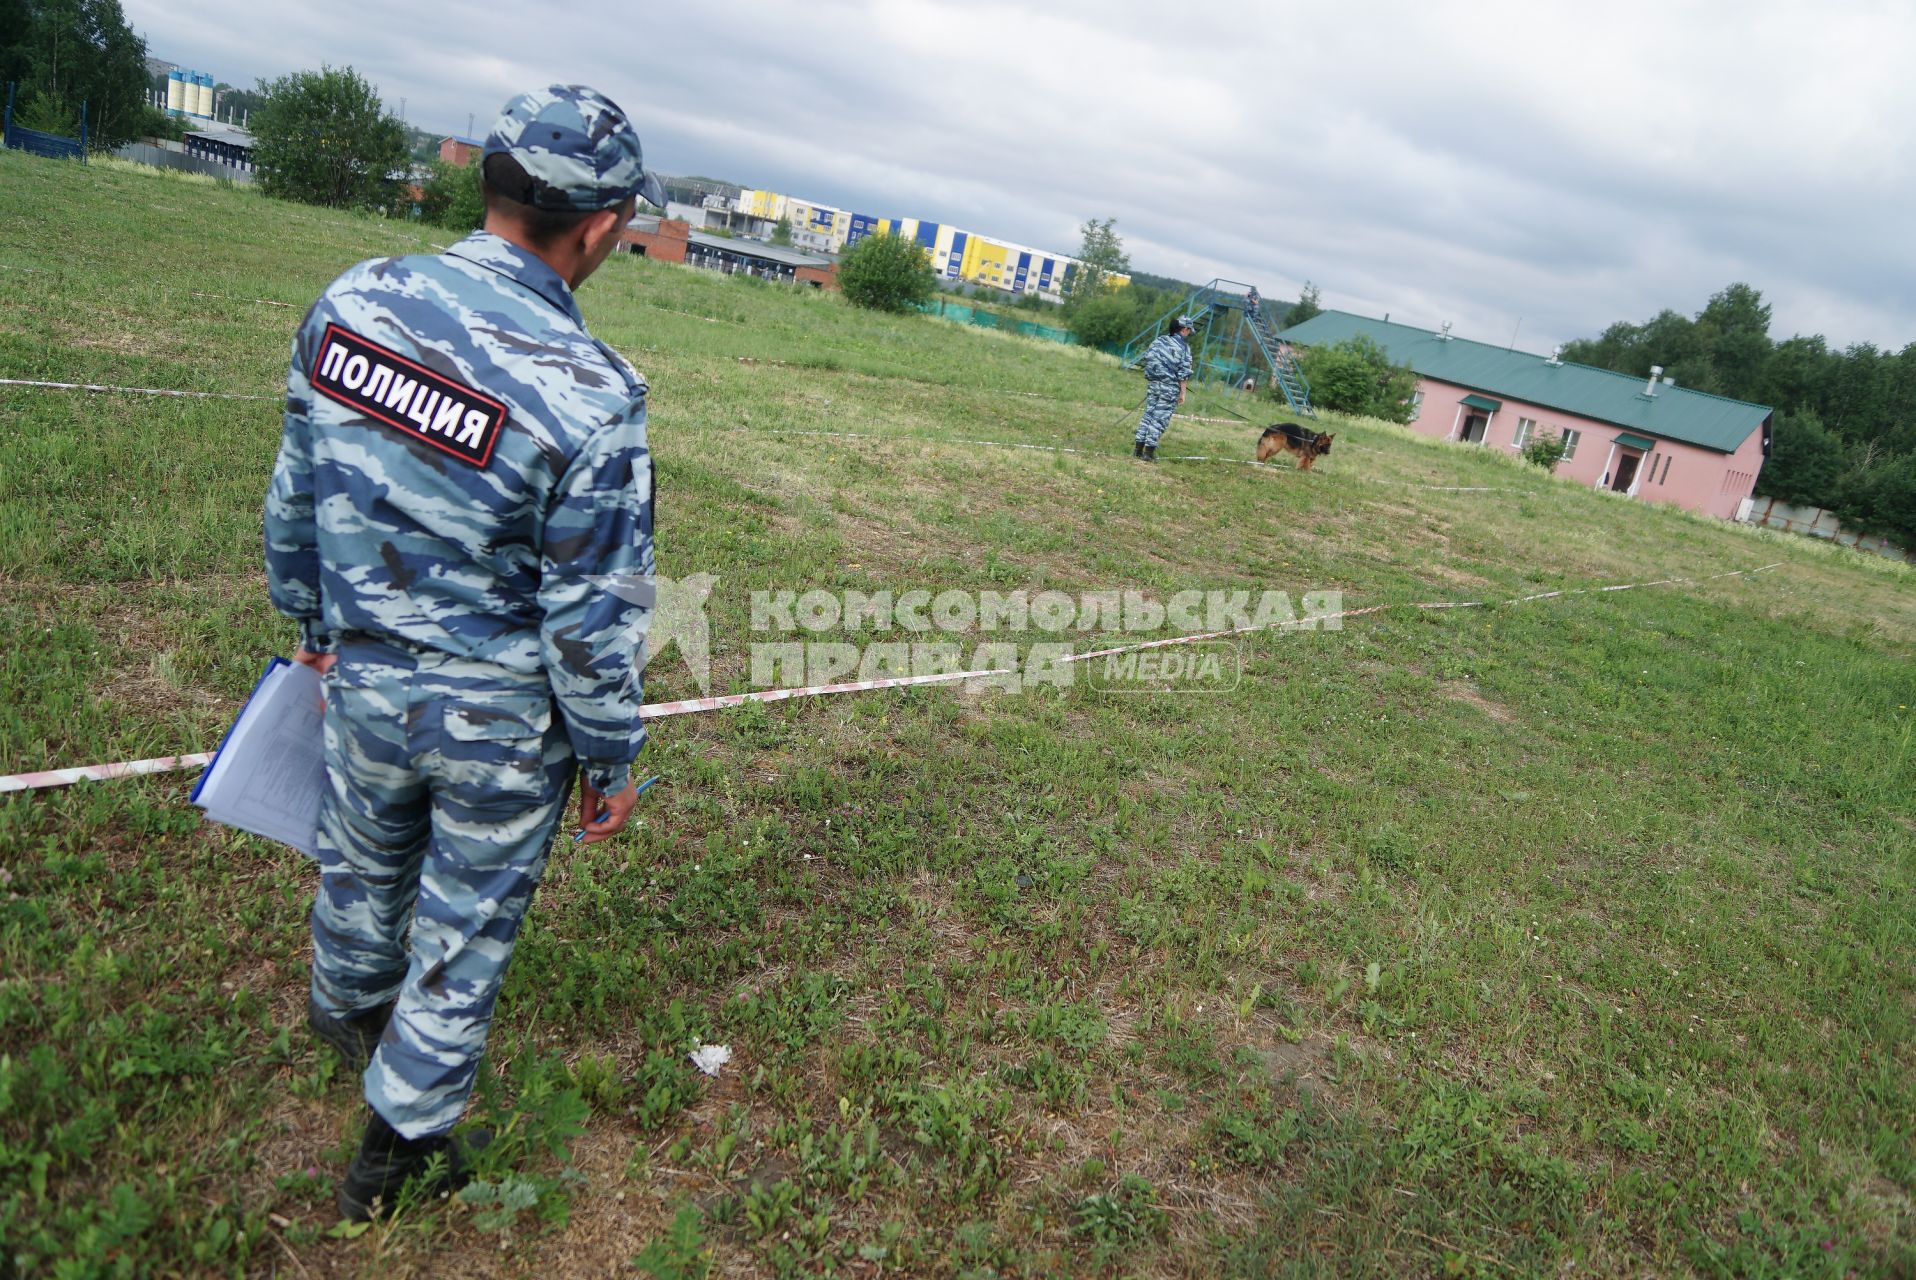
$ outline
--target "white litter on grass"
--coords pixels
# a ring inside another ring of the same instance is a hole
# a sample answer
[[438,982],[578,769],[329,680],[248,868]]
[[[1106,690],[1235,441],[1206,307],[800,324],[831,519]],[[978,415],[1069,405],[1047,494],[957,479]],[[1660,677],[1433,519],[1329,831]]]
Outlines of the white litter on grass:
[[720,1069],[732,1058],[732,1051],[728,1045],[704,1044],[689,1053],[689,1058],[699,1071],[715,1078],[720,1074]]

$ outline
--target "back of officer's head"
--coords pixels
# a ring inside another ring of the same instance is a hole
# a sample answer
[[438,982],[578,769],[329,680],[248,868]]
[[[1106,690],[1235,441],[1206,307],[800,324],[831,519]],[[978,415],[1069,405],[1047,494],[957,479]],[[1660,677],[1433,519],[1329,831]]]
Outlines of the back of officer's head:
[[629,214],[629,203],[637,196],[663,207],[664,197],[656,177],[644,169],[640,139],[622,110],[606,96],[583,85],[555,85],[516,96],[507,103],[485,142],[480,169],[488,219],[510,220],[528,239],[539,244],[557,243],[594,215],[610,208]]

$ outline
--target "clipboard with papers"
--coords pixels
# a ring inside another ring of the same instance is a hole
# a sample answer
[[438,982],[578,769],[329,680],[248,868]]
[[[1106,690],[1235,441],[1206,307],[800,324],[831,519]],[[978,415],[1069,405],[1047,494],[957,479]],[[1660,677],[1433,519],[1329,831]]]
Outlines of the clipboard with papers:
[[326,786],[322,683],[314,669],[276,657],[271,660],[190,795],[191,802],[203,809],[210,820],[290,845],[311,857],[317,857],[316,842],[320,802]]

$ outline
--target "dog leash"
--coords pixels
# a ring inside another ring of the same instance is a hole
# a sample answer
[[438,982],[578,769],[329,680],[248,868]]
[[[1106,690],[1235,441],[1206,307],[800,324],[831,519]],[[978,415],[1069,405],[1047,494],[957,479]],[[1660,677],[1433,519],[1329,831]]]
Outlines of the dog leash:
[[1255,421],[1221,403],[1212,403],[1204,406],[1208,410],[1221,410],[1247,424],[1256,425]]
[[1121,425],[1134,414],[1140,413],[1149,397],[1149,391],[1135,406],[1121,412],[1120,416],[1107,429],[1107,434]]

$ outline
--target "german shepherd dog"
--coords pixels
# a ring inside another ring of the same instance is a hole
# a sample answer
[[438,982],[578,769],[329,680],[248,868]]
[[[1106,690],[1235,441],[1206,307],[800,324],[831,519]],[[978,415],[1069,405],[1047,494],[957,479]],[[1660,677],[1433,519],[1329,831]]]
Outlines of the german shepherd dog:
[[1311,431],[1295,423],[1281,423],[1264,428],[1257,445],[1256,460],[1261,463],[1266,462],[1281,450],[1290,453],[1296,460],[1297,469],[1308,472],[1318,458],[1330,453],[1334,433],[1319,433]]

